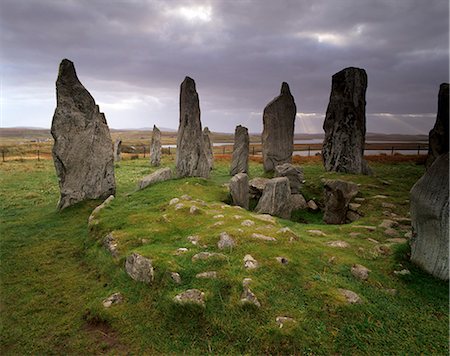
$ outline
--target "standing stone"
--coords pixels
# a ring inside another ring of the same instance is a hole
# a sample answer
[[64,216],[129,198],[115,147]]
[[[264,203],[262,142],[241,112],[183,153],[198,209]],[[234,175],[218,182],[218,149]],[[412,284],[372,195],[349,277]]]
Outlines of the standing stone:
[[289,163],[285,163],[275,167],[275,177],[286,177],[289,179],[291,192],[293,194],[299,193],[303,183],[304,177],[302,169],[293,165]]
[[230,191],[234,206],[235,205],[240,206],[245,209],[249,209],[249,190],[248,175],[244,173],[237,173],[230,181]]
[[108,126],[104,114],[100,112],[93,98],[80,82],[76,74],[74,64],[65,58],[60,64],[58,77],[56,83],[57,105],[53,118],[51,131],[54,141],[52,153],[60,189],[60,197],[57,208],[60,210],[87,199],[103,199],[115,194],[115,184],[113,146]]
[[433,128],[429,133],[429,149],[426,164],[427,169],[431,166],[435,159],[440,155],[449,152],[449,83],[441,83],[438,96],[438,109],[436,122]]
[[358,187],[355,183],[338,180],[326,180],[324,184],[324,194],[325,210],[323,218],[323,221],[328,224],[342,224],[346,222],[346,217],[351,199],[358,193]]
[[293,151],[294,126],[297,110],[294,99],[290,92],[288,84],[284,81],[281,87],[281,91],[280,95],[272,100],[265,108],[263,114],[262,152],[263,158],[263,164],[265,172],[272,172],[276,166],[285,163],[291,163]]
[[205,150],[200,117],[200,113],[199,100],[194,80],[187,76],[180,87],[180,122],[178,130],[176,160],[176,169],[179,177],[201,177],[208,178],[210,173],[210,167]]
[[411,190],[410,194],[412,227],[413,231],[412,237],[410,241],[411,245],[411,261],[423,268],[427,272],[438,278],[445,280],[449,280],[449,152],[439,156],[424,175],[418,180]]
[[290,202],[291,194],[288,178],[284,177],[272,178],[265,187],[262,195],[255,209],[256,212],[268,214],[276,216],[287,219],[289,219],[291,215],[292,207]]
[[161,131],[154,124],[153,129],[151,142],[150,151],[150,164],[153,166],[159,166],[161,161]]
[[119,138],[117,138],[114,144],[114,161],[117,162],[121,161],[121,148],[122,140]]
[[211,170],[214,166],[214,161],[213,146],[211,137],[211,133],[208,127],[205,127],[203,131],[203,136],[205,151],[210,168]]
[[366,105],[365,95],[367,86],[367,75],[365,70],[351,67],[343,70],[333,75],[332,80],[332,87],[329,102],[323,127],[325,134],[322,153],[325,170],[330,171],[358,174],[371,174],[370,169],[363,158],[365,141],[366,125],[365,107]]
[[249,190],[250,198],[251,198],[259,200],[262,195],[264,189],[266,185],[266,184],[271,180],[267,178],[257,177],[258,178],[254,178],[249,181]]
[[249,139],[248,128],[238,125],[235,129],[234,143],[233,150],[231,165],[230,170],[230,175],[235,175],[239,173],[248,173],[249,145]]

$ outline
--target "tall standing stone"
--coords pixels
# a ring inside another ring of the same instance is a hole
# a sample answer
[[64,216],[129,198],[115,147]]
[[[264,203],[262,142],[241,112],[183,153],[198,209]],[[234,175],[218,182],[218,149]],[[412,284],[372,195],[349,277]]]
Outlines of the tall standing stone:
[[177,173],[179,177],[201,177],[208,178],[210,173],[210,167],[205,150],[200,117],[200,113],[199,100],[194,80],[187,76],[182,83],[180,89],[180,120],[177,139],[176,166]]
[[74,64],[65,58],[60,64],[58,77],[56,83],[57,106],[53,118],[51,130],[54,141],[52,153],[60,189],[60,199],[58,203],[58,209],[60,210],[87,199],[104,199],[115,194],[115,184],[113,146],[108,126],[104,114],[100,112],[93,98],[80,82],[76,74]]
[[213,143],[212,145],[211,133],[208,127],[205,127],[203,131],[203,137],[205,149],[205,152],[211,169],[213,168],[214,164]]
[[365,113],[366,101],[365,97],[367,85],[367,75],[364,69],[349,67],[333,75],[332,80],[332,87],[329,102],[323,127],[325,134],[322,153],[325,170],[357,174],[371,174],[370,168],[368,167],[367,162],[363,159],[364,151],[366,127],[366,118]]
[[150,164],[153,166],[159,166],[161,161],[161,131],[154,124],[153,129],[151,142],[150,153]]
[[427,171],[416,183],[411,190],[410,195],[410,204],[413,233],[411,240],[411,261],[418,265],[431,274],[438,278],[445,280],[449,280],[449,153],[447,152],[437,158]]
[[248,173],[249,146],[249,139],[248,128],[238,125],[235,129],[234,143],[233,150],[231,165],[230,170],[230,175],[235,175],[239,173]]
[[438,96],[438,108],[436,120],[434,127],[429,133],[429,149],[426,163],[426,167],[429,168],[437,157],[442,154],[449,152],[449,83],[441,83]]
[[114,160],[115,162],[119,162],[121,159],[121,148],[122,140],[119,138],[118,137],[115,141],[114,146]]
[[281,91],[280,95],[272,100],[265,108],[263,114],[262,152],[263,158],[263,164],[265,172],[270,172],[274,170],[275,166],[285,163],[292,163],[293,145],[295,118],[297,110],[294,99],[290,92],[288,84],[284,81],[281,87]]

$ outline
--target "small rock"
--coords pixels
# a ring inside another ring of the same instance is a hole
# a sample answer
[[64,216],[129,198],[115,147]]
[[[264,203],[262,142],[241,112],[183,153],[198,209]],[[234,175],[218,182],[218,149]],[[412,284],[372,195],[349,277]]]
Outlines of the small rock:
[[325,244],[331,247],[342,248],[347,248],[351,246],[347,243],[348,242],[337,240],[339,241],[330,241]]
[[279,263],[283,265],[287,265],[289,262],[287,258],[286,257],[278,256],[280,257],[276,257],[276,259]]
[[103,245],[110,253],[113,257],[118,257],[118,250],[117,248],[118,244],[114,237],[112,233],[110,233],[105,237],[103,241]]
[[356,238],[362,234],[363,233],[356,232],[352,232],[348,235],[352,238]]
[[188,250],[187,248],[178,248],[176,252],[177,255],[180,255],[185,253],[189,251]]
[[394,271],[394,274],[399,275],[409,275],[411,274],[409,270],[405,269],[398,271]]
[[352,291],[344,289],[340,289],[340,287],[338,290],[342,296],[344,296],[349,304],[357,304],[362,303],[362,301],[358,294]]
[[187,240],[190,242],[194,245],[198,245],[200,237],[196,235],[192,235],[194,236],[189,236],[188,235]]
[[387,186],[391,185],[391,183],[385,180],[380,180],[380,181],[383,185],[387,185]]
[[323,231],[319,230],[307,230],[307,232],[313,235],[322,236],[327,236]]
[[220,232],[220,239],[217,245],[219,249],[232,248],[235,246],[235,243],[231,236],[227,233],[226,232],[222,232],[221,234]]
[[193,199],[188,195],[185,194],[180,197],[183,201],[184,200],[189,201]]
[[261,221],[262,221],[274,224],[276,223],[276,221],[274,217],[268,214],[252,214],[252,218],[253,217]]
[[180,203],[179,203],[175,205],[175,210],[179,210],[183,208],[184,206],[184,204]]
[[196,215],[200,213],[201,212],[199,208],[196,206],[194,205],[190,207],[190,214]]
[[171,272],[171,279],[177,284],[181,284],[181,278],[179,274],[180,273],[175,272]]
[[234,215],[233,218],[237,220],[239,220],[243,218],[241,215]]
[[226,259],[226,255],[220,253],[208,252],[202,252],[198,253],[192,257],[192,261],[203,260],[213,259],[217,259],[221,260]]
[[393,228],[398,226],[398,223],[392,220],[386,219],[384,219],[380,225],[379,226],[379,227],[384,228]]
[[376,227],[374,226],[359,225],[355,225],[351,227],[356,228],[364,229],[370,231],[375,231],[376,229]]
[[361,197],[357,197],[353,199],[357,202],[363,202],[367,199]]
[[349,209],[353,211],[357,211],[357,209],[361,207],[361,204],[355,203],[349,203]]
[[215,219],[219,219],[224,218],[224,215],[222,214],[217,214],[219,215],[214,215],[213,218]]
[[383,202],[381,203],[383,204],[381,204],[383,208],[395,208],[395,205],[391,203]]
[[280,229],[277,231],[277,235],[279,232],[280,234],[285,233],[296,234],[288,227],[284,227]]
[[378,199],[388,199],[388,197],[384,195],[375,195],[377,196],[373,196],[373,198]]
[[224,221],[217,221],[219,222],[215,222],[212,226],[213,227],[221,226],[225,224]]
[[403,238],[390,238],[385,241],[396,244],[402,244],[407,242],[407,239]]
[[370,270],[365,267],[365,266],[357,264],[355,264],[351,267],[351,271],[352,275],[356,277],[357,279],[364,280],[364,281],[368,279],[369,274]]
[[142,244],[146,244],[150,241],[148,239],[142,238],[141,241]]
[[244,263],[244,267],[247,269],[254,269],[258,268],[258,264],[257,260],[254,259],[251,255],[247,254],[248,255],[245,255],[243,259]]
[[197,289],[189,289],[182,293],[177,295],[173,299],[175,303],[182,304],[196,304],[204,307],[205,305],[204,297],[206,295],[201,291]]
[[122,303],[123,299],[123,297],[121,293],[119,292],[120,293],[115,293],[110,296],[104,300],[102,302],[104,307],[107,308],[111,307],[111,305],[116,304]]
[[309,209],[314,211],[318,210],[318,206],[317,205],[313,200],[309,200],[307,203],[307,205]]
[[379,245],[375,246],[375,253],[381,255],[388,256],[392,254],[392,251],[389,246],[385,245]]
[[280,328],[281,328],[285,325],[283,324],[295,324],[296,322],[296,320],[292,318],[283,316],[277,316],[275,320],[279,327]]
[[275,238],[260,234],[256,233],[254,233],[251,235],[251,239],[252,238],[265,241],[276,241],[276,239]]
[[328,263],[331,264],[335,264],[336,262],[336,258],[335,256],[331,256],[328,260]]
[[371,238],[368,238],[367,241],[377,244],[379,243],[379,241]]
[[178,198],[174,198],[170,200],[169,205],[174,205],[179,203],[180,199]]
[[385,236],[386,235],[392,237],[398,237],[399,234],[395,229],[389,228],[384,231]]
[[250,289],[249,286],[251,279],[246,277],[243,281],[243,293],[241,294],[241,298],[240,303],[243,304],[252,304],[258,307],[262,307],[256,296]]
[[251,220],[244,220],[241,224],[242,226],[246,226],[247,227],[255,225],[255,222]]
[[208,272],[204,272],[196,274],[196,278],[201,279],[216,279],[217,277],[217,272],[215,271],[206,271]]
[[151,260],[142,256],[137,253],[132,253],[126,260],[125,267],[127,274],[134,280],[150,284],[153,282],[154,276],[154,272]]

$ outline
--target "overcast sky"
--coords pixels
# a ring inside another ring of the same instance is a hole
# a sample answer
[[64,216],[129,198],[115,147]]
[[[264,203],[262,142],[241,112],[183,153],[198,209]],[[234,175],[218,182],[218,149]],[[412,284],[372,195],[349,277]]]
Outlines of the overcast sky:
[[157,126],[177,129],[179,117],[179,87],[186,74],[195,80],[200,99],[202,123],[213,131],[232,132],[238,123],[247,126],[252,133],[262,130],[262,112],[266,104],[279,94],[282,81],[288,82],[297,105],[296,132],[311,133],[321,131],[330,92],[332,75],[344,68],[352,66],[364,68],[368,73],[367,106],[367,129],[371,132],[398,133],[428,133],[435,122],[439,84],[449,80],[448,0],[213,0],[207,1],[145,0],[0,0],[1,72],[1,127],[24,126],[50,127],[56,103],[55,84],[59,63],[65,57],[74,62],[80,80],[93,96],[104,113],[111,128],[139,128]]

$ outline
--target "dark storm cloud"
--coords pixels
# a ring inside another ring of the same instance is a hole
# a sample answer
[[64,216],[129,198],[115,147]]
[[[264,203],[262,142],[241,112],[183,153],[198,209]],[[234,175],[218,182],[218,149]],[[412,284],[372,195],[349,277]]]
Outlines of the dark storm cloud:
[[3,0],[0,5],[1,19],[1,54],[3,93],[2,125],[49,126],[54,104],[54,87],[59,61],[66,57],[74,61],[80,78],[100,104],[112,127],[148,127],[155,123],[167,127],[176,127],[178,120],[178,87],[186,74],[196,79],[201,101],[203,122],[214,130],[233,131],[235,125],[242,123],[257,132],[261,126],[261,113],[266,103],[279,93],[281,82],[287,80],[296,99],[299,115],[297,131],[320,131],[328,100],[332,74],[348,66],[358,66],[366,69],[370,80],[367,95],[368,127],[369,131],[427,132],[433,124],[439,83],[448,80],[448,4],[446,0],[424,1],[416,0],[260,1],[37,1]]

